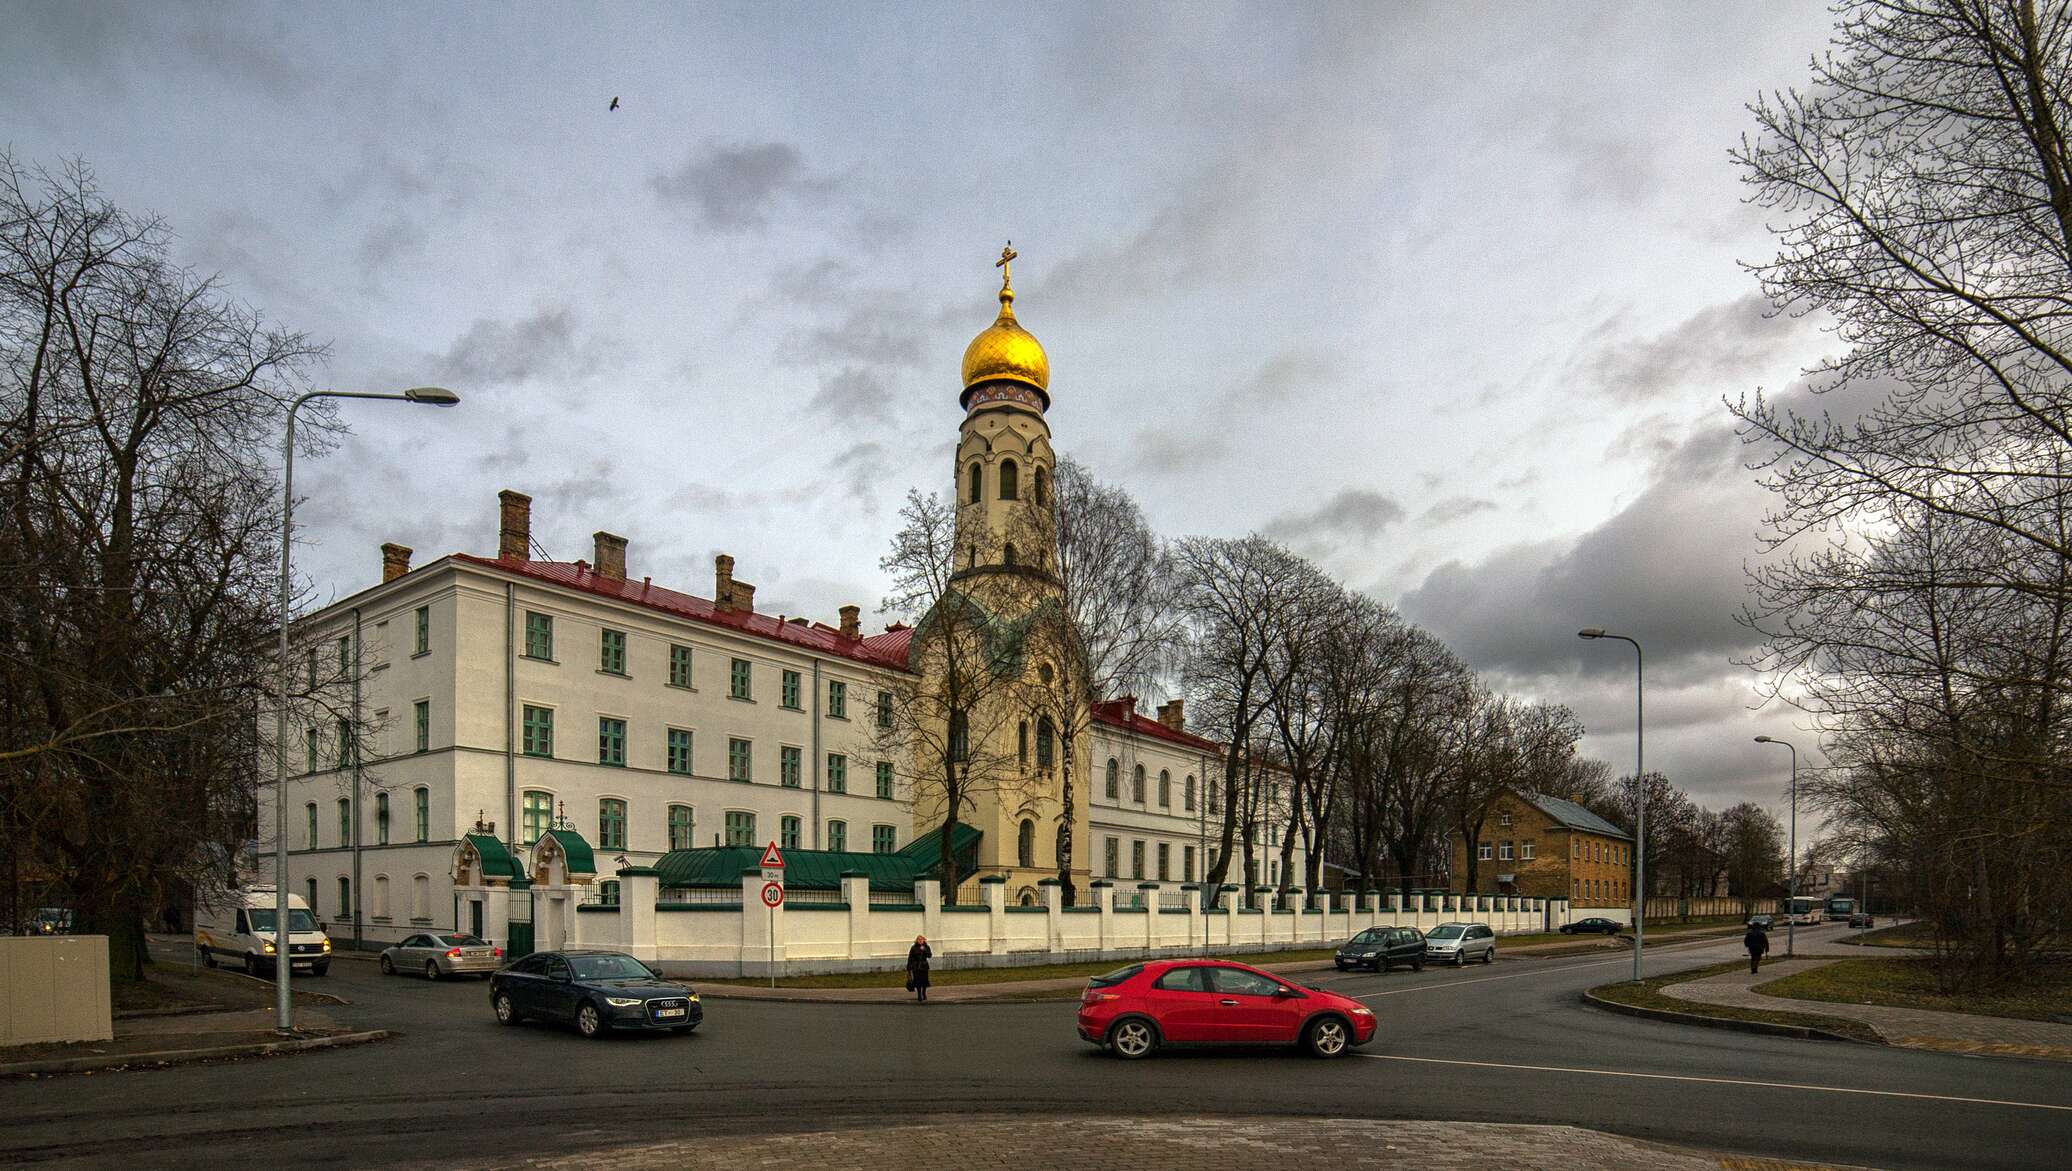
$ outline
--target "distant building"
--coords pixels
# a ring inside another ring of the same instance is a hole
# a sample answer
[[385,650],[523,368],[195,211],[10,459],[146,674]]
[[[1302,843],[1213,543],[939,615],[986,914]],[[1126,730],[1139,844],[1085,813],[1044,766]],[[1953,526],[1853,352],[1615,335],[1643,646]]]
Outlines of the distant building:
[[[1575,802],[1553,797],[1527,795],[1507,790],[1496,799],[1476,847],[1474,892],[1570,899],[1574,908],[1625,907],[1631,900],[1632,839],[1629,834]],[[1468,857],[1465,840],[1456,835],[1452,843],[1450,889],[1467,892]]]

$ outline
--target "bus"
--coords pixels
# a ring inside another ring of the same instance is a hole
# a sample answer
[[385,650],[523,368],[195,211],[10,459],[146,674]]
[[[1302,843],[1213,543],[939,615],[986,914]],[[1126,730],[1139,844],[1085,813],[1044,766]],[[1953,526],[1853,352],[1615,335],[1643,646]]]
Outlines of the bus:
[[1826,900],[1816,896],[1800,896],[1783,900],[1782,918],[1790,924],[1817,924],[1822,922],[1826,909]]
[[1848,897],[1832,896],[1825,901],[1825,919],[1830,922],[1848,922],[1856,910],[1856,899]]

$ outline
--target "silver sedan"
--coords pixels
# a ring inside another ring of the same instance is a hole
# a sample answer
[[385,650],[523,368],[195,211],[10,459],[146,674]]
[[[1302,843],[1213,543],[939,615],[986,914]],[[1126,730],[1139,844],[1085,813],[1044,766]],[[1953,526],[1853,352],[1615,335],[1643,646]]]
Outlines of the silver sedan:
[[464,933],[421,933],[407,938],[383,951],[380,956],[380,969],[383,974],[410,973],[432,980],[464,974],[487,975],[501,967],[502,951],[476,936]]
[[1485,924],[1447,923],[1434,927],[1425,936],[1427,945],[1425,958],[1428,963],[1451,963],[1459,967],[1470,960],[1479,959],[1485,963],[1493,962],[1496,948],[1496,939],[1492,929]]

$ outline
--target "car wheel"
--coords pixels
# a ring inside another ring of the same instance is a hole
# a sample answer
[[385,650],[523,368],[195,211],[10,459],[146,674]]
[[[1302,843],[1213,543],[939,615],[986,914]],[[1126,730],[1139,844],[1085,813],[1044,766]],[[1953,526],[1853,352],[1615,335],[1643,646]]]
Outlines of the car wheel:
[[244,956],[243,969],[246,974],[256,978],[258,974],[258,964],[256,956],[248,953]]
[[1348,965],[1342,962],[1334,962],[1334,967],[1341,972],[1347,970]]
[[1335,1016],[1324,1016],[1314,1020],[1305,1032],[1304,1045],[1312,1055],[1319,1058],[1334,1058],[1344,1053],[1351,1041],[1350,1029],[1342,1018]]
[[440,977],[440,972],[436,960],[427,960],[424,969],[425,978],[430,981],[437,981]]
[[1393,966],[1393,962],[1385,958],[1376,961],[1374,969],[1377,973],[1385,973],[1391,971]]
[[498,993],[493,1000],[493,1008],[499,1023],[509,1026],[521,1023],[522,1017],[508,993]]
[[1112,1026],[1108,1036],[1109,1049],[1118,1057],[1127,1060],[1135,1060],[1147,1057],[1157,1048],[1158,1040],[1156,1031],[1149,1021],[1139,1018],[1127,1018]]
[[1458,969],[1464,966],[1465,960],[1464,952],[1460,950],[1456,950],[1453,957],[1453,966]]
[[1483,962],[1487,964],[1493,963],[1496,948],[1493,945],[1484,951]]
[[395,974],[395,968],[391,959],[386,953],[380,957],[379,964],[380,973],[386,976],[390,976]]
[[586,1002],[578,1010],[576,1018],[577,1029],[583,1037],[593,1039],[601,1038],[607,1029],[599,1010],[595,1004]]
[[202,964],[207,968],[215,969],[217,965],[213,951],[204,947],[201,951]]
[[1412,961],[1412,968],[1414,972],[1423,972],[1425,965],[1424,958],[1420,957]]

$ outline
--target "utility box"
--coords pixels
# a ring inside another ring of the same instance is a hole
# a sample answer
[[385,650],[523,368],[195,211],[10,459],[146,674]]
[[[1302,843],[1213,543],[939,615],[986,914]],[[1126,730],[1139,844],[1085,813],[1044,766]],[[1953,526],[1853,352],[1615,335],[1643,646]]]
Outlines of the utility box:
[[104,935],[75,936],[0,937],[0,1047],[35,1043],[108,1040],[112,1038],[108,940]]

